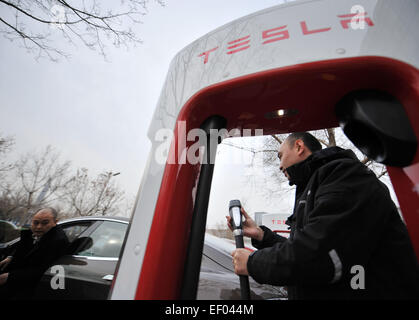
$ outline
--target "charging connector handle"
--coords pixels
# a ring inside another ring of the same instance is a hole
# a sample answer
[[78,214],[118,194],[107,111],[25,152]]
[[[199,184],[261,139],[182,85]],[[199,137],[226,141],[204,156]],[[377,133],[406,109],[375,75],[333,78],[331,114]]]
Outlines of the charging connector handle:
[[[231,200],[229,203],[229,212],[231,219],[232,217],[231,223],[233,228],[233,232],[235,239],[236,244],[236,248],[245,248],[244,243],[242,225],[242,221],[241,204],[239,200]],[[250,300],[250,289],[249,280],[248,276],[240,275],[241,296],[243,300]]]

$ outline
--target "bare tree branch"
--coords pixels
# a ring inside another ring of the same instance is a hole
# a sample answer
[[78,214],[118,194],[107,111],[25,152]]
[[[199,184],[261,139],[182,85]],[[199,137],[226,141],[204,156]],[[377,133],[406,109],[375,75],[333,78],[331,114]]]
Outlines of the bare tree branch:
[[[231,146],[235,148],[244,150],[252,153],[254,158],[261,154],[262,156],[261,161],[252,161],[251,166],[256,166],[250,172],[247,178],[247,184],[257,192],[263,189],[263,195],[267,201],[279,194],[284,194],[291,189],[289,188],[288,181],[279,168],[279,161],[277,157],[277,151],[280,145],[285,139],[287,135],[280,135],[275,135],[267,136],[260,148],[255,147],[251,148],[241,146],[240,143]],[[339,146],[345,149],[352,149],[358,156],[362,155],[350,142],[343,134],[337,135],[335,127],[316,131],[310,131],[321,143],[325,147]],[[385,177],[387,173],[384,165],[379,164],[364,156],[360,161],[374,171],[379,179]],[[260,180],[260,172],[263,172],[262,181],[256,181],[256,178]],[[259,176],[252,173],[254,172],[259,173]],[[224,142],[224,144],[231,145]]]
[[107,215],[115,213],[121,200],[123,199],[124,194],[111,179],[115,175],[111,172],[100,173],[95,179],[91,179],[86,168],[81,169],[77,170],[76,174],[70,179],[63,193],[63,199],[68,205],[67,211],[74,215],[78,216]]
[[270,136],[280,144],[282,144],[283,140],[277,135],[272,135]]
[[[50,44],[60,35],[56,31],[60,31],[62,37],[67,40],[71,45],[79,41],[90,49],[97,50],[106,60],[105,39],[117,47],[121,45],[127,46],[131,44],[142,43],[130,26],[141,23],[141,19],[147,12],[148,0],[121,0],[119,6],[112,2],[100,2],[96,0],[85,1],[75,4],[67,0],[0,0],[0,4],[4,9],[0,17],[0,24],[7,28],[0,28],[0,33],[10,40],[20,39],[27,50],[31,52],[38,50],[38,58],[46,56],[53,61],[57,61],[61,57],[69,57],[69,53]],[[15,24],[10,23],[6,17],[7,13],[15,15]],[[38,29],[42,28],[38,33],[30,32],[25,29]],[[164,1],[154,0],[158,5],[165,6]]]

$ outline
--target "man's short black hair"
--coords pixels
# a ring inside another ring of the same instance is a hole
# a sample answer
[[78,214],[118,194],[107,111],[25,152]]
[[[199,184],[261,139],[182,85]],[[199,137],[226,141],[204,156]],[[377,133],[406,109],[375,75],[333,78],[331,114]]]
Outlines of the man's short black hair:
[[291,133],[286,139],[291,146],[292,146],[296,140],[301,139],[313,154],[314,152],[322,149],[322,147],[319,141],[311,134],[307,132],[294,132],[296,133]]

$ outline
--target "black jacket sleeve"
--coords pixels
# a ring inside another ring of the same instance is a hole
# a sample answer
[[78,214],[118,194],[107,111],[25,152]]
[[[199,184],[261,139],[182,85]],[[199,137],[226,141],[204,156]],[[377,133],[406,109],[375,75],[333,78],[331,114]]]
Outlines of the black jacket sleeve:
[[263,225],[259,227],[264,231],[264,235],[262,241],[258,241],[254,239],[252,239],[252,244],[255,248],[260,249],[273,246],[277,243],[281,243],[287,240],[288,239],[277,234],[265,226],[264,227]]
[[[327,222],[333,224],[334,217],[326,215],[318,216],[312,218],[304,228],[299,230],[295,230],[293,239],[277,243],[270,247],[266,247],[253,253],[248,261],[247,265],[249,273],[257,282],[275,285],[296,285],[321,282],[319,283],[330,282],[333,277],[334,267],[326,249],[328,240],[327,236],[324,232],[326,227],[323,222]],[[326,202],[322,201],[316,208],[319,211],[329,211],[333,209],[334,205],[330,200]]]

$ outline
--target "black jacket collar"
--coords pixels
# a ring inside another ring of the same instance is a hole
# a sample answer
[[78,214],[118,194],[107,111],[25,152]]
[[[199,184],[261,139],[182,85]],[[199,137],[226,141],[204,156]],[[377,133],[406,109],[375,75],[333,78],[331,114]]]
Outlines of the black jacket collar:
[[346,150],[339,147],[330,147],[318,151],[313,153],[306,159],[287,168],[287,172],[290,178],[289,185],[295,185],[300,188],[304,188],[307,184],[310,178],[315,171],[319,168],[333,160],[345,158],[357,159],[355,155],[352,150]]
[[[56,234],[57,230],[61,228],[59,225],[57,225],[53,227],[41,237],[38,241],[39,242],[43,242],[47,239]],[[33,243],[33,234],[31,230],[29,229],[25,230],[22,230],[21,233],[21,240]]]

